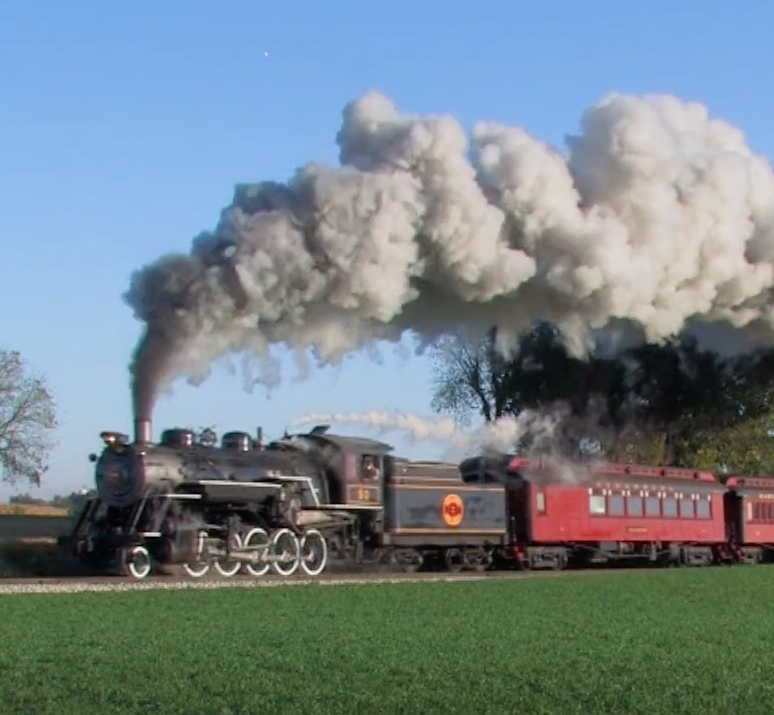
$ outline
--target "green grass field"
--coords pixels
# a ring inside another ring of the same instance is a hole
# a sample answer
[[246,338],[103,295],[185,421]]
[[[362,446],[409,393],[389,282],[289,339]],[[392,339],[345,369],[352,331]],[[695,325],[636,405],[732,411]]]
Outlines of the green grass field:
[[0,713],[11,713],[190,715],[365,713],[372,715],[409,712],[413,715],[539,713],[627,714],[730,713],[749,715],[774,712],[774,619],[772,615],[774,569],[765,566],[582,576],[479,583],[370,585],[237,590],[133,592],[98,594],[0,596]]

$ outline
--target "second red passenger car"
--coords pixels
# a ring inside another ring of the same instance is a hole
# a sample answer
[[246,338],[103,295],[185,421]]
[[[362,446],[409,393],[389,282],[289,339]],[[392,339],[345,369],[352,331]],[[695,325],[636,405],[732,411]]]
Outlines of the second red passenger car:
[[[717,546],[727,541],[727,527],[724,515],[724,487],[712,473],[683,469],[604,463],[574,466],[571,474],[556,474],[562,467],[549,461],[514,458],[508,466],[511,477],[508,501],[509,512],[516,530],[518,559],[524,567],[546,567],[563,568],[570,560],[588,562],[636,558],[652,561],[704,564],[712,562],[717,556]],[[774,536],[774,518],[770,527]]]

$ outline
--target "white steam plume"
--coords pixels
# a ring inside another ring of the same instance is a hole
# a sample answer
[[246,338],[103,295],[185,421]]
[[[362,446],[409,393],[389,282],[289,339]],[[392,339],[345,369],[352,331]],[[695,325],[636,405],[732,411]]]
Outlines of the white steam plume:
[[577,355],[591,348],[591,329],[632,341],[658,341],[690,329],[707,345],[737,352],[774,339],[774,174],[766,159],[751,152],[740,129],[709,116],[706,107],[669,96],[607,96],[582,114],[579,133],[567,139],[568,153],[561,154],[519,128],[484,122],[476,124],[469,139],[453,117],[403,115],[385,96],[372,92],[346,105],[338,138],[342,167],[306,164],[286,183],[265,182],[239,186],[214,231],[197,236],[188,254],[165,256],[134,273],[125,299],[147,328],[131,363],[136,414],[148,417],[159,391],[179,376],[203,380],[214,361],[231,353],[243,353],[247,372],[257,368],[258,380],[271,387],[279,378],[270,346],[283,343],[301,352],[311,349],[320,364],[337,362],[349,352],[414,331],[422,344],[459,329],[476,336],[497,325],[504,341],[539,317],[556,323]]
[[526,441],[534,451],[546,451],[550,449],[559,421],[559,417],[525,410],[515,417],[507,416],[486,424],[474,431],[461,430],[450,418],[429,419],[406,413],[391,413],[380,411],[357,413],[308,414],[291,421],[291,427],[316,424],[356,425],[374,429],[379,433],[400,432],[411,442],[426,441],[435,441],[445,445],[444,460],[456,461],[480,452],[512,453]]

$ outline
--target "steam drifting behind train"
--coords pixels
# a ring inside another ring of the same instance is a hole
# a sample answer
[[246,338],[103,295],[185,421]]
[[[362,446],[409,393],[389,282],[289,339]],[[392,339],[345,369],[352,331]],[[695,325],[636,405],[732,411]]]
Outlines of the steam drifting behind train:
[[443,458],[450,461],[458,461],[474,453],[492,453],[510,452],[522,439],[527,439],[535,453],[543,454],[551,451],[556,429],[562,416],[559,409],[548,415],[531,410],[525,410],[516,416],[507,415],[471,431],[462,430],[451,418],[430,419],[407,413],[390,413],[383,411],[374,411],[363,413],[308,414],[291,420],[290,427],[327,423],[345,425],[355,425],[376,430],[380,433],[400,432],[411,441],[437,441],[445,445]]
[[396,341],[412,330],[423,345],[443,334],[462,329],[475,337],[497,324],[502,347],[535,318],[553,319],[576,354],[583,355],[601,338],[611,347],[692,331],[705,346],[740,352],[774,338],[774,174],[765,158],[753,154],[739,129],[709,116],[707,108],[669,96],[607,96],[582,114],[579,133],[567,138],[567,154],[561,154],[519,128],[488,122],[476,124],[469,139],[453,117],[403,115],[385,96],[371,92],[346,105],[338,137],[341,167],[306,164],[286,183],[265,182],[238,186],[215,229],[195,237],[189,254],[164,256],[134,273],[125,299],[146,327],[131,364],[136,419],[148,418],[159,391],[179,376],[201,381],[218,358],[234,352],[245,355],[246,376],[270,387],[279,382],[279,366],[269,349],[283,343],[326,364],[380,340]]

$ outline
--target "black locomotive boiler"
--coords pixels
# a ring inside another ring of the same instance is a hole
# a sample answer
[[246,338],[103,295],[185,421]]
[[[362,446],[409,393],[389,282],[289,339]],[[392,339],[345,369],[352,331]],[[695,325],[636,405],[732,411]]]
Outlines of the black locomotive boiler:
[[228,432],[219,440],[209,429],[200,435],[186,429],[166,429],[158,443],[152,442],[150,421],[136,420],[134,441],[117,432],[101,432],[104,450],[89,457],[95,464],[96,496],[85,503],[71,534],[60,541],[86,565],[98,571],[118,571],[135,578],[145,578],[156,566],[181,566],[190,577],[201,578],[213,568],[220,576],[231,577],[243,570],[256,578],[270,571],[288,577],[300,570],[309,576],[319,575],[333,558],[356,563],[393,563],[414,571],[430,558],[451,570],[485,570],[496,556],[509,553],[504,485],[466,483],[454,463],[411,461],[394,456],[390,445],[376,440],[329,434],[327,425],[318,426],[307,433],[288,435],[263,446],[259,430],[256,438],[246,432]]

